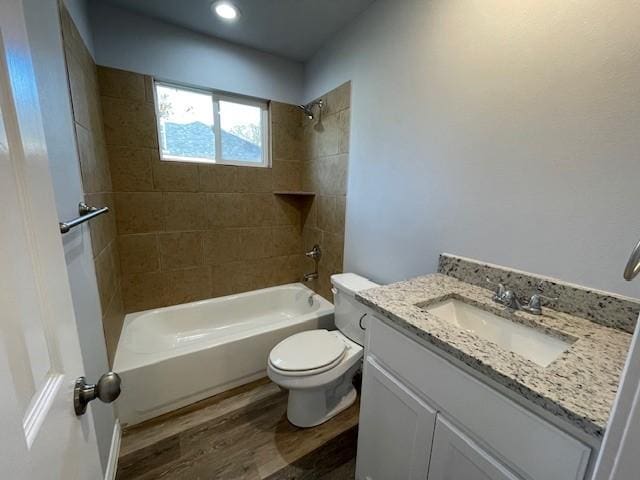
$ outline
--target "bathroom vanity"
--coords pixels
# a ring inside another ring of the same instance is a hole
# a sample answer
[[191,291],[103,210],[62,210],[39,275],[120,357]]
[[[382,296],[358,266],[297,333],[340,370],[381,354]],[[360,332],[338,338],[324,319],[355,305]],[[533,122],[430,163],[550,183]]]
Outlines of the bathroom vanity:
[[[358,293],[356,298],[368,308],[364,367],[357,461],[357,479],[478,479],[579,480],[590,476],[614,398],[631,339],[631,333],[568,313],[544,308],[541,315],[507,309],[492,301],[492,291],[447,275],[434,274]],[[637,314],[638,304],[614,297],[599,300],[604,310],[603,318],[618,319],[620,324]],[[582,295],[554,283],[555,290],[577,299]]]

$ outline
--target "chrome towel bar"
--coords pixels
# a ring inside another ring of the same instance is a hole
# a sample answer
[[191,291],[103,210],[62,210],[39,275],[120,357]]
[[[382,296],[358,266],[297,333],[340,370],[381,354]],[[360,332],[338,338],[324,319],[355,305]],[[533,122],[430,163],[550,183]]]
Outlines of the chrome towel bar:
[[625,280],[630,281],[637,276],[640,272],[640,240],[632,252],[624,271],[624,276]]
[[99,208],[97,207],[89,206],[83,202],[80,202],[78,206],[79,217],[67,222],[60,222],[59,226],[61,234],[64,234],[68,232],[73,228],[91,219],[100,215],[108,212],[110,208],[106,207]]

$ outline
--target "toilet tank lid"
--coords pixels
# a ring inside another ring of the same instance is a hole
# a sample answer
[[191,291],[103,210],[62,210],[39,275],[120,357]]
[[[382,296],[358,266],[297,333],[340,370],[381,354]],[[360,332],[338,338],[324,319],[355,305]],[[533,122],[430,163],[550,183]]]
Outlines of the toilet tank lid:
[[335,274],[331,276],[331,281],[335,288],[343,291],[352,295],[359,291],[360,291],[381,286],[359,275],[352,273],[343,273],[341,274]]

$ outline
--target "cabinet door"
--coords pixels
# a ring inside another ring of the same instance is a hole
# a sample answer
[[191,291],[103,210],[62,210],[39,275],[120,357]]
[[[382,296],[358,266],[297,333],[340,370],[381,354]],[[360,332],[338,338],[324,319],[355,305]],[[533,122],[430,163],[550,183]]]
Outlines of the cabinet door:
[[364,369],[359,429],[357,460],[357,478],[363,480],[393,480],[416,479],[425,480],[427,475],[431,445],[435,424],[436,412],[376,363],[374,359],[367,358]]
[[513,474],[497,460],[483,450],[469,438],[460,432],[439,415],[437,419],[430,462],[428,480],[519,480],[519,477]]

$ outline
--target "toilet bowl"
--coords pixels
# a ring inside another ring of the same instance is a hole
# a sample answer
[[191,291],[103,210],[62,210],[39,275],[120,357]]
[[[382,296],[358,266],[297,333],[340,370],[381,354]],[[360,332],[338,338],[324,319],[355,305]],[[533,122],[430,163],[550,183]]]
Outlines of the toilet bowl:
[[360,369],[363,355],[364,325],[360,321],[365,310],[354,298],[356,291],[379,286],[356,274],[339,274],[331,277],[333,288],[335,307],[335,323],[339,330],[332,331],[322,330],[311,330],[295,334],[282,341],[271,350],[268,361],[267,372],[270,379],[283,388],[289,390],[287,417],[290,422],[299,427],[312,427],[325,422],[353,404],[358,396],[352,382],[356,372]]

